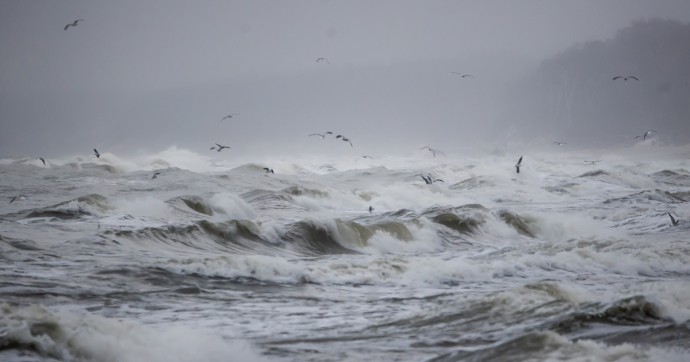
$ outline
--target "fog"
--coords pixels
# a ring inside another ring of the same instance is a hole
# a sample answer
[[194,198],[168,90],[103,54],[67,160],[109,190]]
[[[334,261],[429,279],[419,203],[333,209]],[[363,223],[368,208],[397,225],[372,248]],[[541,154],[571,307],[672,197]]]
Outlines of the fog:
[[[0,157],[56,157],[60,155],[89,154],[92,148],[120,154],[158,150],[174,145],[204,152],[216,142],[232,146],[232,154],[364,153],[413,152],[425,144],[450,152],[464,148],[546,143],[567,136],[569,144],[590,146],[589,131],[626,129],[611,137],[598,137],[599,142],[631,142],[630,137],[651,128],[658,129],[660,142],[689,142],[690,124],[690,91],[688,74],[673,73],[690,63],[660,61],[666,58],[683,59],[690,50],[677,51],[690,37],[668,35],[657,28],[632,32],[635,37],[659,33],[660,37],[639,40],[646,45],[639,53],[592,50],[584,45],[596,42],[606,49],[618,49],[620,32],[641,19],[671,19],[660,28],[687,29],[690,18],[690,2],[683,1],[358,1],[9,1],[0,2],[0,45]],[[611,76],[644,71],[635,91],[611,88]],[[347,135],[355,145],[307,137],[309,133],[329,131]],[[587,86],[551,82],[562,75],[561,69],[568,69],[571,80],[592,76]],[[637,105],[634,110],[619,115],[614,111],[625,104],[625,98]],[[598,104],[584,102],[579,95],[598,91]],[[641,54],[651,54],[642,66],[636,63]],[[62,28],[76,19],[85,19],[74,27]],[[615,100],[615,110],[603,106],[610,99]],[[659,49],[646,49],[661,41],[667,44]],[[463,78],[451,72],[469,73],[475,76]],[[231,112],[239,115],[222,121]],[[330,62],[315,62],[322,56]]]

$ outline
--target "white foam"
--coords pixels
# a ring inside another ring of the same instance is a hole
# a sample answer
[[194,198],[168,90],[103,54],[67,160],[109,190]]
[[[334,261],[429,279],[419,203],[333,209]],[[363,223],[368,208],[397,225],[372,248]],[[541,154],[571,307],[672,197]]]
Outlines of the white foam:
[[230,358],[243,361],[266,361],[248,343],[241,341],[225,340],[215,331],[174,324],[156,325],[144,325],[131,320],[105,318],[89,314],[60,311],[52,311],[36,305],[16,309],[5,304],[0,307],[0,334],[6,340],[15,341],[24,345],[34,345],[40,354],[67,361],[77,360],[107,362],[127,362],[150,361],[154,362],[221,361]]
[[210,197],[208,201],[215,211],[221,213],[226,217],[233,219],[246,219],[250,220],[255,218],[256,215],[252,207],[235,194],[229,193],[216,193]]

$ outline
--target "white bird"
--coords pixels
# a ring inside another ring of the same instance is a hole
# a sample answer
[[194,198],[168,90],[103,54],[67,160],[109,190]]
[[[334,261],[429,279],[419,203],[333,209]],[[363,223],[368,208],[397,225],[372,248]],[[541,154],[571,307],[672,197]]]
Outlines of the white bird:
[[428,149],[432,154],[434,158],[436,155],[436,150],[428,146],[425,146],[420,148],[421,149]]
[[452,72],[450,73],[455,74],[461,76],[463,78],[470,77],[474,77],[473,75],[469,74],[465,74],[457,72]]
[[636,135],[635,140],[639,139],[643,139],[641,140],[644,141],[654,133],[656,133],[658,132],[654,130],[650,130],[646,132],[641,136],[637,136]]
[[332,134],[333,133],[329,131],[322,134],[318,133],[313,133],[308,135],[309,137],[313,136],[317,136],[321,138],[322,139],[324,139],[328,134]]

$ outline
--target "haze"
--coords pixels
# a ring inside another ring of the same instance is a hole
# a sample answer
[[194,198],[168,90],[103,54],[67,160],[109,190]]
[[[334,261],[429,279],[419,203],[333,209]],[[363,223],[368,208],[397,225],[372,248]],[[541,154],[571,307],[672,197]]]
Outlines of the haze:
[[[521,86],[535,94],[528,81],[544,62],[577,44],[614,38],[618,31],[641,19],[670,19],[686,25],[690,19],[690,2],[683,0],[645,1],[258,1],[9,1],[0,2],[0,126],[0,157],[90,154],[92,148],[120,154],[157,150],[174,145],[205,153],[216,142],[231,145],[233,154],[263,153],[338,152],[366,153],[411,152],[426,144],[446,150],[489,143],[515,142],[518,133],[521,142],[550,142],[553,137],[570,135],[557,125],[540,135],[540,125],[523,133],[516,132],[535,117],[513,96]],[[659,128],[659,139],[671,142],[687,142],[690,111],[681,107],[657,120],[652,112],[634,124],[637,128],[601,141],[624,140],[649,128]],[[326,146],[306,134],[328,130],[348,136],[356,147],[330,141]],[[669,92],[690,104],[689,78]],[[543,123],[573,122],[573,114],[552,112]],[[612,115],[606,130],[628,128],[624,118]],[[583,129],[568,144],[587,144],[587,128]],[[461,78],[451,72],[472,73],[475,78]],[[62,28],[76,19],[85,19],[75,27]],[[229,113],[239,114],[231,119],[220,120]],[[608,82],[614,74],[600,74]],[[653,76],[645,73],[640,85]],[[330,64],[315,59],[325,56]]]

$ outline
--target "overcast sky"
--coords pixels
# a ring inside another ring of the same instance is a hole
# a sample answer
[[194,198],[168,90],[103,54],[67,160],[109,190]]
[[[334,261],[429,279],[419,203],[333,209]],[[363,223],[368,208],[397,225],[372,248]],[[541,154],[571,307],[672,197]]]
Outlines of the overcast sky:
[[[497,105],[492,102],[501,92],[501,80],[516,77],[540,61],[579,42],[607,39],[637,18],[666,18],[690,22],[690,0],[470,1],[228,1],[128,0],[110,1],[3,0],[0,5],[0,157],[8,157],[89,153],[92,147],[117,152],[158,149],[174,145],[202,151],[215,142],[231,143],[236,153],[273,147],[275,152],[313,147],[305,135],[330,129],[348,135],[363,152],[384,138],[398,150],[434,142],[450,147],[449,131],[468,133],[477,122],[492,121]],[[477,77],[460,84],[451,71],[474,73]],[[85,20],[65,31],[62,27],[76,19]],[[227,113],[240,113],[234,119],[219,122]],[[326,57],[331,63],[316,62],[317,57]]]

